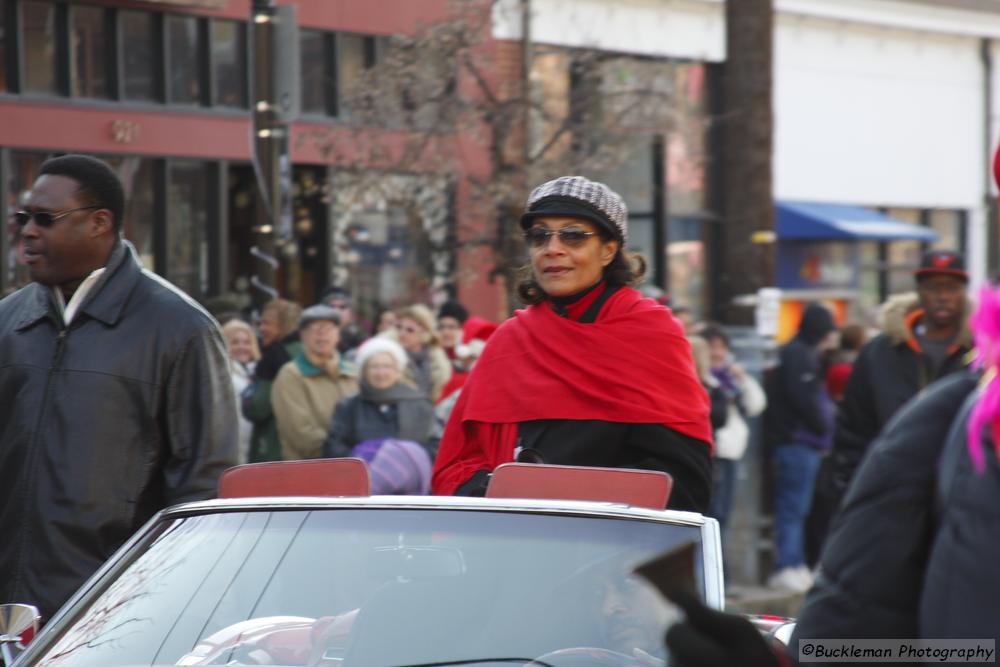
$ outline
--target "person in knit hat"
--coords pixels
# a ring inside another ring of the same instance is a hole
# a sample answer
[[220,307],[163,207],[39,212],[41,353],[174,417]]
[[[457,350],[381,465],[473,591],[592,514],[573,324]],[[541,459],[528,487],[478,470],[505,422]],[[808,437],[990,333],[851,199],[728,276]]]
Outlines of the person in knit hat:
[[528,308],[518,311],[492,335],[458,398],[444,434],[434,469],[434,494],[484,495],[492,470],[529,449],[532,459],[557,464],[653,469],[668,472],[674,481],[669,507],[701,511],[708,509],[711,486],[711,430],[707,396],[695,372],[690,347],[671,311],[633,289],[644,273],[644,261],[626,252],[628,214],[623,198],[606,185],[580,176],[564,176],[540,185],[530,195],[520,221],[527,247],[530,271],[517,290]]
[[426,494],[429,488],[430,472],[436,444],[431,438],[434,421],[433,405],[421,392],[404,382],[403,377],[410,358],[398,343],[383,337],[374,337],[360,346],[356,357],[360,373],[360,393],[337,402],[323,449],[324,458],[358,456],[368,463],[373,485],[373,493],[390,493]]

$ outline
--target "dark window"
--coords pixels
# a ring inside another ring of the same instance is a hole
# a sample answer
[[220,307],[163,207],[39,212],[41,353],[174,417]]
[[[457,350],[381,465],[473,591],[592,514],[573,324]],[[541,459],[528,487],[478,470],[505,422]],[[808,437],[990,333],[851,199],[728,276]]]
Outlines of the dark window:
[[213,105],[242,108],[246,107],[246,81],[247,77],[245,29],[243,24],[230,21],[213,21],[211,25],[212,65],[214,82]]
[[304,113],[323,114],[330,114],[330,100],[331,80],[329,67],[328,48],[328,38],[325,33],[313,30],[301,30],[300,35],[301,67],[301,108]]
[[24,70],[24,91],[28,93],[47,94],[54,94],[58,93],[56,71],[57,54],[56,17],[56,8],[53,2],[27,1],[22,4]]
[[7,62],[7,49],[9,48],[11,36],[7,34],[7,17],[8,11],[5,6],[0,5],[0,92],[8,91]]
[[71,95],[82,97],[103,98],[109,97],[107,49],[108,39],[106,24],[106,13],[103,8],[91,6],[72,6],[71,11],[70,38],[71,68]]
[[153,225],[156,217],[154,207],[155,190],[153,160],[139,157],[127,157],[122,159],[117,169],[126,193],[126,206],[124,214],[123,229],[125,237],[134,245],[144,266],[151,271],[156,271],[153,244],[154,240]]
[[341,104],[348,103],[358,94],[358,84],[368,65],[368,39],[363,35],[354,35],[343,33],[337,35],[337,87]]
[[141,11],[121,10],[119,14],[122,45],[123,94],[125,99],[135,101],[156,101],[158,98],[156,81],[157,51],[158,41],[156,31],[156,22],[153,14]]
[[206,163],[196,161],[176,160],[171,163],[169,183],[169,214],[167,228],[167,278],[178,287],[194,297],[200,297],[208,291],[208,212],[209,201],[208,192],[209,175]]
[[202,96],[198,57],[200,52],[198,34],[198,21],[195,17],[169,16],[167,20],[167,42],[169,57],[168,69],[169,77],[169,102],[177,104],[199,104]]

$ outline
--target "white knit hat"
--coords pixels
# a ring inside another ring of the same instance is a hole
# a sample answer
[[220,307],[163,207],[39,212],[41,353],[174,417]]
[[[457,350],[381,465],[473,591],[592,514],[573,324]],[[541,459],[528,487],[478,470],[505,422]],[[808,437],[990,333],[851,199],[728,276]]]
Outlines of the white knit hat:
[[366,362],[373,356],[380,353],[386,353],[390,354],[397,364],[400,371],[405,371],[409,362],[407,354],[401,345],[395,341],[385,336],[377,336],[369,339],[359,347],[356,357],[357,368],[363,372]]

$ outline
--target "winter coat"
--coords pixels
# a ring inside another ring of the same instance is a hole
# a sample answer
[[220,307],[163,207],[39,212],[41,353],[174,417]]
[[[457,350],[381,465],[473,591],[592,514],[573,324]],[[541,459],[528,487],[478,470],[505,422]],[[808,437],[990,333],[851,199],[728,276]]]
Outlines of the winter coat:
[[965,368],[967,355],[972,346],[971,334],[966,323],[949,353],[936,374],[930,374],[927,357],[920,352],[919,344],[913,330],[920,320],[919,301],[915,294],[906,294],[890,300],[882,310],[881,333],[862,348],[855,362],[838,411],[832,452],[821,473],[817,493],[822,496],[820,502],[837,507],[856,469],[870,444],[893,415],[903,404],[935,380]]
[[0,602],[34,603],[48,619],[110,555],[157,511],[171,504],[214,497],[220,473],[237,462],[236,414],[228,357],[219,328],[208,314],[172,285],[141,268],[130,245],[122,241],[113,248],[104,272],[67,328],[49,287],[33,283],[0,301],[0,573]]
[[275,380],[271,395],[271,400],[282,448],[282,459],[287,460],[320,458],[329,424],[337,402],[358,392],[357,376],[353,367],[340,359],[337,352],[338,366],[337,377],[331,377],[326,371],[315,366],[307,360],[304,353],[299,353],[295,359],[283,365]]
[[739,394],[726,400],[726,416],[722,426],[715,430],[715,458],[731,460],[741,459],[748,445],[750,433],[745,417],[755,417],[763,412],[767,404],[767,399],[762,388],[752,376],[744,373],[738,383]]
[[237,404],[238,424],[238,461],[242,464],[248,462],[249,458],[250,445],[253,429],[253,423],[240,413],[240,398],[252,382],[253,362],[248,367],[230,358],[230,373]]
[[401,383],[390,389],[398,397],[391,401],[378,401],[365,390],[365,382],[361,383],[361,393],[342,400],[337,403],[323,449],[325,457],[351,457],[353,447],[364,441],[389,438],[413,441],[425,446],[432,460],[435,453],[430,442],[434,421],[434,411],[432,403],[415,389]]
[[817,344],[835,328],[831,313],[822,306],[810,304],[804,312],[798,334],[780,350],[778,366],[770,371],[765,382],[767,395],[767,408],[765,422],[766,439],[771,446],[792,443],[804,443],[819,449],[828,449],[832,438],[834,407],[825,386]]
[[[993,637],[1000,624],[996,616],[997,582],[981,564],[996,562],[989,557],[998,555],[995,533],[998,490],[995,460],[990,465],[989,480],[977,479],[965,468],[952,487],[961,490],[947,505],[944,518],[940,519],[937,487],[939,463],[954,420],[978,380],[974,374],[962,372],[946,377],[902,407],[873,443],[845,497],[842,509],[833,522],[814,585],[800,611],[791,645],[797,647],[799,638],[890,638],[947,637],[962,632],[961,627],[943,621],[953,614],[957,624],[968,620],[974,637]],[[989,619],[989,628],[976,627],[975,616]],[[971,590],[980,585],[979,595]],[[961,537],[955,530],[963,526]],[[950,591],[940,585],[954,586]]]
[[301,353],[302,345],[296,332],[266,347],[262,353],[262,357],[255,367],[253,382],[241,394],[241,414],[253,423],[253,430],[250,443],[249,462],[277,461],[282,459],[281,445],[271,402],[271,396],[274,380],[282,367],[296,356]]
[[997,527],[1000,522],[1000,466],[989,427],[985,428],[982,437],[983,456],[986,465],[982,475],[975,470],[969,451],[966,430],[971,410],[978,395],[978,391],[966,403],[954,424],[939,462],[935,502],[937,524],[925,571],[919,609],[919,636],[941,638],[992,638],[1000,643],[1000,579],[992,566],[1000,557],[1000,542],[997,538]]

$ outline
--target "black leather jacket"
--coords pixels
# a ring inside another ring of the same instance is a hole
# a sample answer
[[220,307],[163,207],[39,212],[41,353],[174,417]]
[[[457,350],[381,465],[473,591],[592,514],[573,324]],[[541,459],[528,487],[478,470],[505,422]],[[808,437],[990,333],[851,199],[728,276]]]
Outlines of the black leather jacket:
[[35,603],[46,619],[137,529],[159,509],[179,502],[214,497],[219,475],[236,461],[236,413],[227,357],[219,330],[209,315],[168,283],[140,269],[130,245],[120,242],[112,251],[106,270],[66,329],[50,289],[34,283],[0,301],[0,602]]

